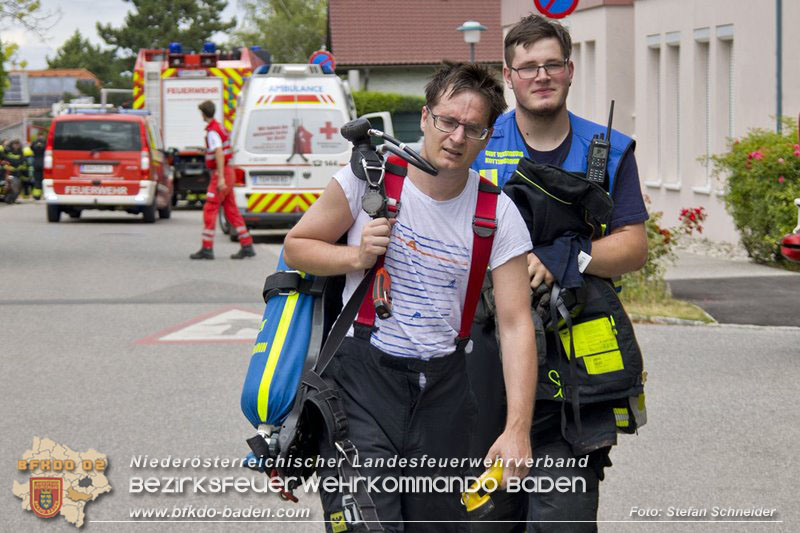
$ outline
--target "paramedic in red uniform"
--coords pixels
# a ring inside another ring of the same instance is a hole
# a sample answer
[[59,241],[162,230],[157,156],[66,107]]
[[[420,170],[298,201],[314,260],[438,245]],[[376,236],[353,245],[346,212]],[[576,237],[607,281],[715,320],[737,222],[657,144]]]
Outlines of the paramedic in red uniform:
[[238,236],[241,248],[238,252],[231,255],[231,259],[239,259],[256,256],[252,238],[248,232],[243,219],[236,206],[232,188],[235,177],[232,168],[227,165],[232,155],[231,147],[226,132],[214,118],[215,106],[212,101],[204,101],[198,106],[206,123],[206,166],[212,171],[203,212],[204,224],[201,250],[190,255],[190,259],[214,259],[213,245],[216,221],[220,204],[223,208],[226,218]]

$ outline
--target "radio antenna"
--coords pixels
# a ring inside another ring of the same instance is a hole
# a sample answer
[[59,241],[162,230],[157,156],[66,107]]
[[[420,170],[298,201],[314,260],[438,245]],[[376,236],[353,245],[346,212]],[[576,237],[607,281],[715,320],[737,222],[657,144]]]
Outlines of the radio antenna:
[[613,116],[614,106],[615,101],[611,100],[610,110],[609,114],[608,127],[606,136],[606,140],[610,142],[610,135],[611,133]]

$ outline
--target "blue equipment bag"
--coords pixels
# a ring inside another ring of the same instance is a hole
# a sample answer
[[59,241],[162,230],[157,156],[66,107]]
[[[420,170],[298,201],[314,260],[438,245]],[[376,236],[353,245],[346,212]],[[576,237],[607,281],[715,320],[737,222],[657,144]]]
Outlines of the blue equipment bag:
[[291,270],[286,265],[281,252],[276,272],[267,278],[263,293],[266,306],[241,395],[241,409],[255,429],[264,424],[280,427],[293,407],[303,371],[314,367],[322,341],[322,327],[314,328],[314,320],[322,320],[322,295],[326,278]]

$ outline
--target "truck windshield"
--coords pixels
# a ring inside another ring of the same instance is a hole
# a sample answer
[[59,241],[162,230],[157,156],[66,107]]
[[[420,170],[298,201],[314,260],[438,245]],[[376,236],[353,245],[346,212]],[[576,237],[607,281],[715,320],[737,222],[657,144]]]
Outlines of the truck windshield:
[[294,106],[284,109],[265,109],[252,112],[249,119],[245,136],[245,148],[248,152],[256,154],[302,154],[306,153],[323,154],[338,154],[349,150],[348,142],[340,135],[339,130],[344,121],[343,112],[335,109],[298,109]]
[[53,150],[89,151],[137,151],[141,150],[140,124],[135,122],[88,120],[83,121],[77,120],[56,122],[53,140]]

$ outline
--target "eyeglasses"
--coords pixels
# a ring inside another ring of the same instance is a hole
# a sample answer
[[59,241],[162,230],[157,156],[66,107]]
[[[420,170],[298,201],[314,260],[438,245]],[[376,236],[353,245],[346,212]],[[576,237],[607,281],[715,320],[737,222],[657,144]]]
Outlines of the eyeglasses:
[[510,67],[510,70],[516,71],[520,79],[528,80],[538,78],[539,69],[544,69],[546,74],[551,76],[563,74],[565,72],[568,61],[566,58],[564,61],[556,63],[554,62],[541,65],[535,65],[518,68]]
[[488,134],[489,128],[483,128],[477,125],[461,123],[453,118],[447,116],[434,114],[428,106],[425,107],[433,118],[434,127],[439,130],[446,133],[452,133],[460,126],[464,126],[464,133],[467,138],[478,140],[484,140]]

